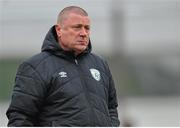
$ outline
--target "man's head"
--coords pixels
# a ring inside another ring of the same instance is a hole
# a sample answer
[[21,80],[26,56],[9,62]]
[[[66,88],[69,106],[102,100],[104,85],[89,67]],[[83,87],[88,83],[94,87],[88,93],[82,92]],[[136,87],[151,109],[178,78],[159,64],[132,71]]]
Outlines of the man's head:
[[77,55],[84,51],[87,47],[89,43],[90,25],[90,20],[86,11],[79,7],[75,6],[70,6],[65,8],[59,13],[56,28],[56,30],[59,42],[62,48],[67,51],[75,51],[73,52]]

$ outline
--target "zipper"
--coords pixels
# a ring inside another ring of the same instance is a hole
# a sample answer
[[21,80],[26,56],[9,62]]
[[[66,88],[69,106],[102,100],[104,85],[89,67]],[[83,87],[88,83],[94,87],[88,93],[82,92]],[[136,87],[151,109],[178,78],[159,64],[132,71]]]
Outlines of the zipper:
[[90,120],[90,125],[95,126],[94,121],[92,119],[96,118],[93,116],[95,115],[93,110],[92,107],[91,102],[90,104],[89,100],[90,102],[89,95],[88,91],[86,87],[85,81],[82,77],[81,74],[82,70],[80,66],[79,65],[78,67],[79,63],[77,59],[76,57],[74,60],[74,61],[76,65],[76,67],[80,70],[77,70],[80,77],[81,83],[83,87],[83,89],[85,92],[85,96],[87,100],[87,103],[90,108],[90,112],[89,117],[90,115],[90,119],[89,122]]
[[78,65],[78,62],[76,58],[75,60],[74,60],[76,65]]

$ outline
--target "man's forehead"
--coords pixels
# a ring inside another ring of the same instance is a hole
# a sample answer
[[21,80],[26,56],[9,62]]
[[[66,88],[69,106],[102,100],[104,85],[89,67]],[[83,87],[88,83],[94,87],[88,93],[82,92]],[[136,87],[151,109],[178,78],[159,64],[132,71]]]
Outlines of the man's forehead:
[[66,20],[73,21],[73,22],[80,21],[89,23],[90,21],[89,17],[88,16],[84,16],[74,13],[69,14],[66,18]]
[[82,24],[90,26],[90,20],[88,16],[81,15],[76,13],[70,13],[64,17],[63,18],[62,25],[69,25],[72,24],[70,25]]
[[71,18],[73,17],[74,18],[80,18],[89,19],[89,17],[84,15],[79,14],[71,12],[72,13],[67,14],[67,19],[68,17]]

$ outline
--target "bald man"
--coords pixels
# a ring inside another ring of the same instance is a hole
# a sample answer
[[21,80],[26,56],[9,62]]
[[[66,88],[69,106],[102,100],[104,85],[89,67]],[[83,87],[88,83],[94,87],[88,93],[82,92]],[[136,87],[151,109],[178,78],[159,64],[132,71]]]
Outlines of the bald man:
[[9,120],[8,126],[48,126],[46,127],[55,126],[74,126],[78,127],[87,126],[119,126],[120,123],[118,117],[117,108],[118,106],[116,92],[112,76],[107,63],[95,54],[91,53],[90,30],[90,20],[86,11],[80,7],[74,6],[70,6],[63,9],[58,15],[57,24],[50,29],[45,38],[42,47],[41,52],[25,61],[19,66],[16,76],[11,103],[7,111],[7,116]]

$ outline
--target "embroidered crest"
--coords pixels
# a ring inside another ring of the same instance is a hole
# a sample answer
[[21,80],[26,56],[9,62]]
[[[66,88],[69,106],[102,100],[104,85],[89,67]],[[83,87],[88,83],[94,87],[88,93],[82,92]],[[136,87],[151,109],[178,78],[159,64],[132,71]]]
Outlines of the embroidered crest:
[[100,81],[101,78],[100,73],[97,69],[92,69],[94,68],[90,69],[91,74],[95,80]]

